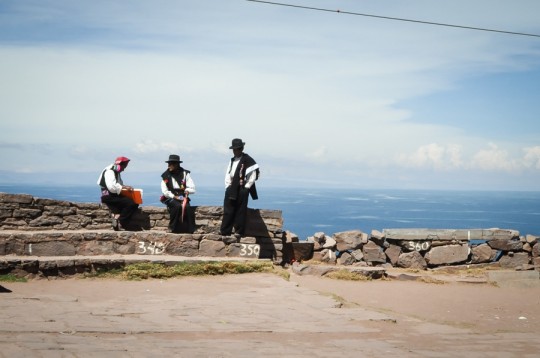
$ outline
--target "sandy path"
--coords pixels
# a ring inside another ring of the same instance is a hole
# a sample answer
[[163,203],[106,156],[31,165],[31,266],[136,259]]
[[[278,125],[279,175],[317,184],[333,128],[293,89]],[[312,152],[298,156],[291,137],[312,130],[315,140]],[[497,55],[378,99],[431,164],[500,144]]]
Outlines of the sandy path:
[[88,280],[74,279],[1,284],[10,292],[0,293],[0,357],[87,357],[91,356],[126,357],[167,356],[196,357],[255,357],[259,356],[326,357],[378,357],[382,355],[406,357],[538,357],[540,350],[540,291],[536,289],[503,289],[488,285],[450,284],[446,285],[393,281],[347,282],[307,276],[292,276],[290,282],[272,274],[248,274],[244,275],[131,282],[111,280]]

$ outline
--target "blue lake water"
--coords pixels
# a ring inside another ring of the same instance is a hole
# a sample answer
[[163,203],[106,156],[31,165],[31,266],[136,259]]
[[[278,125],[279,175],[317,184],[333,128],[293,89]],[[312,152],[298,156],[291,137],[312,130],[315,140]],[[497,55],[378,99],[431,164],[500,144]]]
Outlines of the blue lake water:
[[[249,207],[263,209],[275,209],[283,211],[284,228],[297,234],[303,240],[317,232],[329,234],[342,231],[358,229],[369,233],[372,229],[409,228],[458,229],[473,228],[500,228],[517,230],[522,234],[540,235],[540,192],[447,191],[393,190],[372,190],[346,189],[322,192],[315,189],[281,188],[268,188],[260,187],[258,201],[250,200]],[[0,185],[0,192],[31,194],[36,197],[82,202],[99,202],[99,191],[97,186],[70,187],[66,186],[42,186]],[[192,198],[192,206],[206,205],[221,206],[223,199],[223,188],[197,186],[197,193]],[[144,206],[163,206],[159,201],[159,187],[144,187]]]

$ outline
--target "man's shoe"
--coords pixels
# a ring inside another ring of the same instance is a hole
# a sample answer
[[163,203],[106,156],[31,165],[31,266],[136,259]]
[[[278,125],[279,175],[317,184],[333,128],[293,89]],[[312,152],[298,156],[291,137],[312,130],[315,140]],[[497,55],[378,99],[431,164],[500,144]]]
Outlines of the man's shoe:
[[119,224],[118,219],[113,216],[111,219],[112,226],[113,230],[118,231],[119,229]]
[[115,231],[125,231],[127,230],[123,227],[122,226],[119,221],[117,225],[117,230]]

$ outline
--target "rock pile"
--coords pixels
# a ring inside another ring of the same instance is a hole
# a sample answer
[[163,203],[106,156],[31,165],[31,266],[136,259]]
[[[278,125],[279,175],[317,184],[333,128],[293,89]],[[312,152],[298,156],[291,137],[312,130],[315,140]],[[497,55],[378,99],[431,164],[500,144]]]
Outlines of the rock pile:
[[369,234],[357,230],[335,233],[331,237],[321,232],[312,235],[305,244],[297,243],[293,244],[295,258],[302,260],[309,259],[331,264],[363,266],[386,266],[390,265],[394,267],[423,269],[441,266],[498,262],[501,267],[527,269],[540,268],[540,238],[532,235],[520,236],[516,230],[494,229],[445,230],[435,229],[386,229],[381,232],[374,230]]

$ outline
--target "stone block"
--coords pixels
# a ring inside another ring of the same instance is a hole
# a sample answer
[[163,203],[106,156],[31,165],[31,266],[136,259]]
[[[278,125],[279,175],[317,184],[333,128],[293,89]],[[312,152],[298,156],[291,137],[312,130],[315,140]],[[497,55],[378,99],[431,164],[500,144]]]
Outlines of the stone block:
[[1,210],[0,208],[0,219],[2,219],[11,218],[13,214],[13,210],[6,209],[2,208]]
[[538,236],[534,236],[534,235],[527,234],[525,238],[526,242],[530,244],[532,246],[538,242]]
[[383,233],[386,237],[386,239],[411,241],[420,240],[445,241],[459,241],[482,240],[504,239],[508,240],[514,238],[519,237],[519,231],[495,228],[489,229],[438,229],[416,228],[410,228],[408,229],[383,229]]
[[333,237],[336,242],[336,247],[338,251],[342,251],[353,250],[361,248],[362,244],[363,232],[359,230],[350,230],[352,231],[339,232],[334,234]]
[[323,249],[335,249],[337,244],[336,240],[332,237],[329,237],[325,236],[324,243],[322,246]]
[[518,239],[495,239],[489,241],[488,244],[490,247],[496,250],[509,251],[521,251],[523,247],[523,243]]
[[30,219],[34,219],[42,215],[42,210],[34,208],[20,208],[22,209],[17,209],[12,211],[12,217],[15,218]]
[[443,265],[448,265],[467,261],[469,253],[469,249],[468,245],[444,245],[446,246],[433,247],[426,253],[424,257],[426,261],[430,266]]
[[44,208],[44,212],[47,212],[48,215],[64,217],[63,216],[75,215],[76,213],[76,208],[67,206],[45,206]]
[[396,266],[402,251],[401,247],[397,245],[389,245],[389,247],[385,250],[385,254],[390,262],[393,266]]
[[295,274],[302,275],[306,275],[323,276],[330,272],[336,271],[337,267],[333,266],[321,265],[306,265],[296,262],[292,266],[292,270]]
[[386,261],[386,256],[381,247],[372,241],[369,241],[365,246],[364,244],[362,249],[364,256],[363,260],[367,262],[378,263],[385,263]]
[[499,263],[501,267],[506,268],[515,268],[520,266],[525,265],[530,263],[530,257],[528,253],[522,252],[518,252],[520,253],[511,253],[507,255],[502,256],[499,260]]
[[337,264],[342,265],[351,265],[357,261],[355,259],[350,253],[346,252],[342,252],[340,256],[339,256],[337,260]]
[[0,193],[0,203],[4,204],[5,203],[12,203],[27,204],[31,204],[34,200],[33,196],[26,194],[16,194]]
[[427,267],[427,263],[424,257],[420,253],[416,251],[406,253],[402,253],[399,257],[397,264],[398,267],[407,268],[420,269],[424,269]]
[[311,258],[313,254],[313,248],[314,244],[313,243],[305,242],[293,242],[292,245],[293,255],[293,259],[296,261],[300,262],[302,261],[311,259]]
[[68,242],[62,241],[48,241],[42,242],[28,243],[26,249],[26,254],[30,255],[41,256],[71,256],[76,255],[76,249],[74,245]]
[[234,243],[228,246],[226,256],[231,257],[254,258],[259,258],[261,251],[260,245],[256,244]]
[[35,204],[39,206],[61,206],[68,207],[72,204],[70,202],[62,200],[49,199],[45,198],[35,198]]
[[31,221],[27,224],[30,226],[38,227],[39,226],[49,226],[58,225],[63,223],[63,219],[61,218],[62,217],[56,216],[43,215]]
[[226,246],[224,242],[220,241],[215,241],[203,239],[200,243],[199,248],[199,256],[221,257],[225,257],[227,254]]
[[531,253],[534,258],[539,257],[540,257],[540,243],[536,243],[532,248],[532,252]]
[[495,257],[497,251],[492,249],[488,244],[481,244],[471,249],[472,256],[471,259],[471,263],[475,264],[482,263],[486,263],[492,261]]
[[185,240],[183,241],[176,241],[170,242],[166,247],[165,253],[172,255],[184,256],[193,257],[199,255],[199,240]]
[[540,284],[540,271],[529,270],[531,271],[488,271],[487,274],[488,278],[488,282],[496,283],[499,287],[538,287]]
[[114,247],[114,243],[110,241],[101,241],[100,240],[96,241],[85,242],[77,249],[77,255],[111,255],[115,253]]

